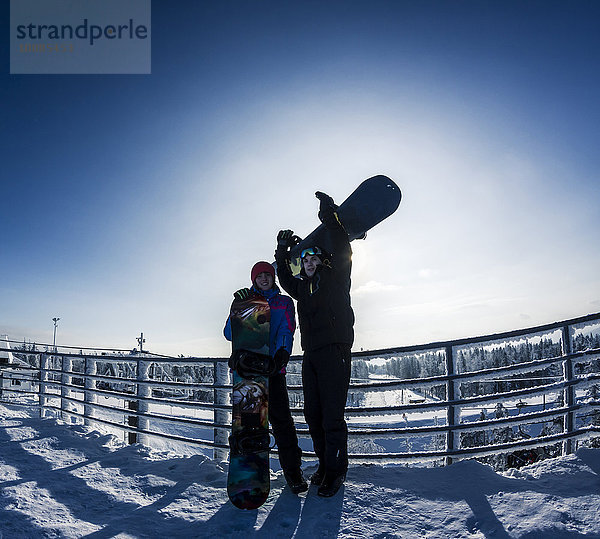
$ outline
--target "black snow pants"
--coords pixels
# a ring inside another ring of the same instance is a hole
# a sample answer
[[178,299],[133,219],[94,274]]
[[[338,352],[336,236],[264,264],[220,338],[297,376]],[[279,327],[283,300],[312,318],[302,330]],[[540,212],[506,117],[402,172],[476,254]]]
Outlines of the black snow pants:
[[279,459],[281,467],[284,472],[289,472],[300,468],[301,464],[301,451],[299,447],[297,434],[290,410],[285,374],[279,373],[269,378],[269,418],[279,453]]
[[304,394],[304,414],[312,439],[315,452],[326,472],[336,475],[346,472],[348,467],[347,439],[348,433],[344,414],[351,373],[351,346],[344,344],[331,344],[303,354],[302,375]]

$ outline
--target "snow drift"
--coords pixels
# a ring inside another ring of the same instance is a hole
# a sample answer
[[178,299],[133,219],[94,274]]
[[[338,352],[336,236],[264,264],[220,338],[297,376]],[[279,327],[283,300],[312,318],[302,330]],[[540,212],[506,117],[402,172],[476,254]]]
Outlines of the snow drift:
[[[600,537],[600,449],[581,449],[574,455],[548,460],[502,474],[472,460],[442,468],[363,465],[351,466],[345,487],[332,499],[318,498],[313,486],[306,495],[294,496],[286,486],[281,471],[272,475],[272,492],[266,504],[257,511],[240,511],[229,503],[225,489],[227,464],[199,455],[190,456],[149,449],[141,445],[125,446],[116,438],[82,426],[66,426],[52,419],[39,419],[37,410],[0,405],[0,538],[62,537],[71,538],[237,537],[241,536],[312,538],[317,537],[452,537],[513,537],[517,538]],[[310,472],[315,467],[309,464],[304,467]]]

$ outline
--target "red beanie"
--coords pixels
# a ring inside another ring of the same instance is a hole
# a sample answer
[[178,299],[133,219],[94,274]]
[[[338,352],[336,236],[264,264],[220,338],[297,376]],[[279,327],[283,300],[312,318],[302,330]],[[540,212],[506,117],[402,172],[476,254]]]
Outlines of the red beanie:
[[264,272],[272,274],[273,279],[275,279],[275,270],[273,266],[269,263],[264,261],[261,261],[256,263],[253,267],[251,271],[251,280],[253,284],[255,280],[259,274]]

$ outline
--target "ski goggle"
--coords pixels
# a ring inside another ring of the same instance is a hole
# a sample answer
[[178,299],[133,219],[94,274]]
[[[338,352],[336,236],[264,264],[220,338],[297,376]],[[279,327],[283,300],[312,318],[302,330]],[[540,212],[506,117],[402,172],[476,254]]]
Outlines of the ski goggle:
[[305,249],[301,251],[301,259],[308,255],[321,255],[322,253],[321,249],[317,247],[311,247]]

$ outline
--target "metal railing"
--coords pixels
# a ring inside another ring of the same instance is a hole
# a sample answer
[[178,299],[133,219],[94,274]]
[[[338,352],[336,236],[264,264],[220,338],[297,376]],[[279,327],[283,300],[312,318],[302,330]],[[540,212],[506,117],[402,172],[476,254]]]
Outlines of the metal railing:
[[[374,380],[372,376],[362,380],[352,378],[346,412],[349,428],[349,456],[351,460],[396,462],[406,460],[433,461],[444,465],[463,458],[505,455],[524,450],[544,450],[559,454],[572,453],[578,444],[600,437],[600,348],[573,351],[574,335],[593,334],[600,321],[600,313],[543,326],[473,338],[355,353],[352,362],[376,372],[376,365],[429,360],[435,372],[414,378]],[[53,414],[68,422],[102,426],[125,433],[128,443],[152,444],[153,437],[196,445],[213,450],[215,458],[226,458],[231,420],[231,381],[226,358],[168,358],[145,353],[75,353],[69,350],[22,350],[0,343],[0,351],[11,351],[20,364],[0,364],[0,401],[39,406],[41,416]],[[524,343],[530,348],[533,341],[553,342],[558,353],[513,364],[487,368],[480,362],[476,370],[471,370],[465,358]],[[312,456],[309,433],[302,419],[302,387],[297,383],[301,358],[293,357],[289,364],[288,385],[293,412],[306,456]]]

